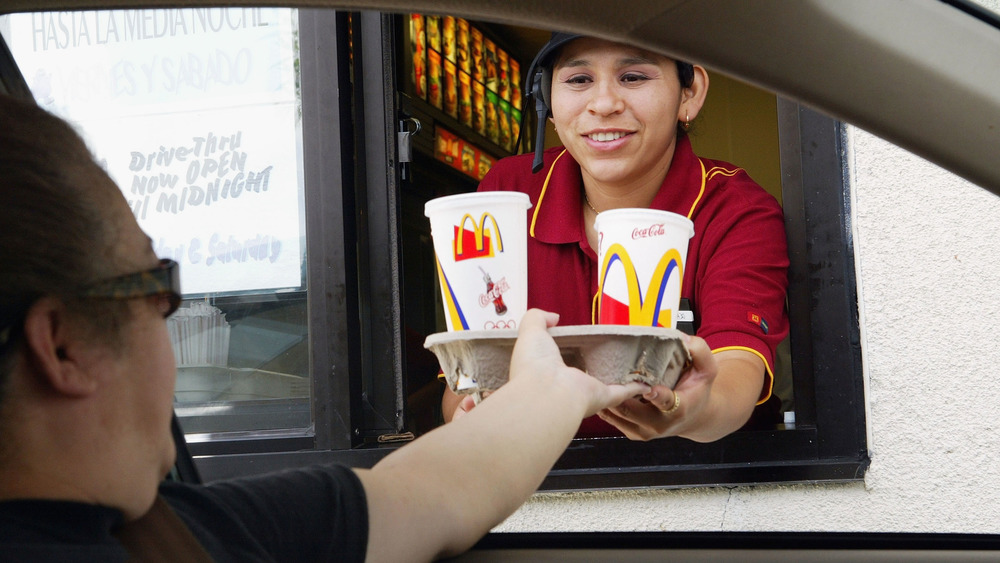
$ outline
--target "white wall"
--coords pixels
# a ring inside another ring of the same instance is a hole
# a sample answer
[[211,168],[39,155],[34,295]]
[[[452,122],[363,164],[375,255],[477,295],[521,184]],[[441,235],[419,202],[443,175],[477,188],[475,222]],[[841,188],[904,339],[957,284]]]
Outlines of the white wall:
[[862,483],[538,494],[499,527],[496,531],[829,531],[1000,532],[1000,399],[1000,199],[894,146],[852,127],[848,132],[862,345],[867,390],[869,446],[872,463]]

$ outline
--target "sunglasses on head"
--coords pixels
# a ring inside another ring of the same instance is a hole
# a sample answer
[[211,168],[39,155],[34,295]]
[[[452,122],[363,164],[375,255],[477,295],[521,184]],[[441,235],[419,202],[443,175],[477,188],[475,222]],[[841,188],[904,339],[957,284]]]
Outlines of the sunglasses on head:
[[164,319],[176,311],[182,301],[179,277],[179,266],[176,261],[168,259],[161,259],[158,265],[152,269],[135,273],[121,275],[101,281],[87,287],[78,293],[78,297],[100,299],[125,300],[137,298],[158,296],[164,299],[163,313]]
[[[157,266],[149,270],[117,276],[101,281],[86,287],[76,294],[77,297],[99,299],[122,300],[147,297],[161,297],[161,311],[165,319],[177,310],[182,300],[179,277],[179,264],[171,259],[161,259]],[[0,349],[13,340],[27,310],[38,297],[37,295],[12,303],[0,304]]]

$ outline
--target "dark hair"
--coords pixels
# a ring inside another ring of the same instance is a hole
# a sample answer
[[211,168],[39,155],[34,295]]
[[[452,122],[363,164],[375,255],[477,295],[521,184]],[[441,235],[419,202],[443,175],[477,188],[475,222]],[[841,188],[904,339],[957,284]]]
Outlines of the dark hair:
[[694,70],[692,64],[678,60],[676,60],[676,63],[679,81],[682,88],[689,88],[692,86],[694,78]]
[[98,302],[72,298],[81,287],[115,273],[116,239],[117,226],[106,211],[113,197],[122,197],[114,183],[94,160],[81,137],[65,122],[32,103],[0,94],[0,395],[20,343],[24,315],[32,303],[43,295],[59,296],[75,316],[92,320],[94,338],[117,338],[120,324],[129,311],[124,303]]
[[[692,64],[678,60],[675,60],[676,64],[679,82],[682,88],[689,88],[692,86],[694,79],[694,69]],[[678,139],[686,135],[688,131],[686,124],[677,123],[677,135]]]

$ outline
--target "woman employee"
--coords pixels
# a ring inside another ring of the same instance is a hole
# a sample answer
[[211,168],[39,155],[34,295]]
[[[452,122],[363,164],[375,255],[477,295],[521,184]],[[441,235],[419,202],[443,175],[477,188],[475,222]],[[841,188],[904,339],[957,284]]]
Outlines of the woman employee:
[[[583,421],[578,437],[621,435],[638,440],[677,435],[698,441],[714,441],[742,427],[756,406],[770,397],[775,349],[788,332],[785,298],[788,261],[782,211],[779,203],[737,166],[696,156],[685,133],[705,102],[709,81],[705,69],[631,46],[571,34],[555,33],[530,66],[528,78],[539,116],[539,138],[546,117],[552,120],[563,146],[542,151],[540,137],[534,155],[521,155],[500,160],[482,181],[479,191],[508,190],[528,193],[533,205],[528,212],[529,305],[560,313],[563,325],[590,324],[599,269],[594,219],[603,211],[619,208],[653,208],[681,214],[694,221],[694,237],[690,240],[681,293],[691,303],[697,335],[705,339],[714,352],[714,367],[684,375],[673,390],[657,385],[641,399],[631,400]],[[471,398],[463,399],[446,389],[442,404],[446,421],[473,408]]]

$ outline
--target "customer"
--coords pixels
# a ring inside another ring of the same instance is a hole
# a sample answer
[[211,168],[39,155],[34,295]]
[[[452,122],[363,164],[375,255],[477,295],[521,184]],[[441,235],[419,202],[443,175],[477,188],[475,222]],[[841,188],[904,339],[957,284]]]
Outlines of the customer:
[[[0,552],[5,561],[123,561],[130,556],[168,560],[327,560],[418,561],[461,552],[516,509],[535,490],[573,436],[582,418],[650,390],[643,384],[606,385],[562,363],[557,347],[546,331],[558,318],[533,309],[524,316],[512,360],[510,383],[463,420],[427,434],[389,455],[370,470],[320,466],[203,485],[161,483],[176,458],[170,428],[176,370],[165,321],[181,301],[176,262],[158,260],[116,185],[94,161],[80,138],[67,124],[31,104],[0,95],[0,501]],[[711,363],[704,342],[692,340],[696,364]]]

